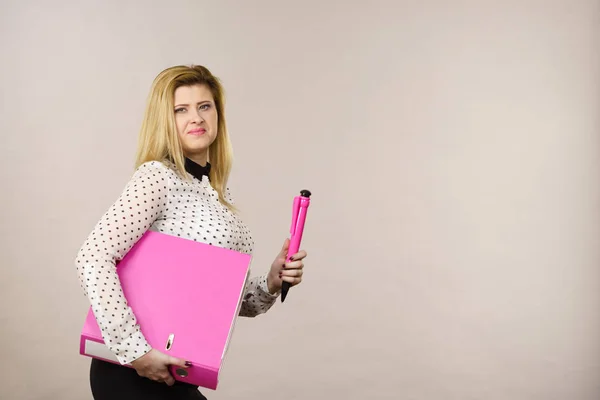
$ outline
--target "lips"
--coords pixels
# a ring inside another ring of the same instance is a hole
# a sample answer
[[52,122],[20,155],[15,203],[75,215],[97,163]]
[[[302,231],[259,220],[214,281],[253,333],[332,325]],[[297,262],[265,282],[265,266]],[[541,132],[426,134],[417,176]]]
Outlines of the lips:
[[200,136],[198,135],[202,135],[207,132],[206,131],[206,130],[202,128],[198,128],[193,130],[188,131],[188,134],[193,135]]

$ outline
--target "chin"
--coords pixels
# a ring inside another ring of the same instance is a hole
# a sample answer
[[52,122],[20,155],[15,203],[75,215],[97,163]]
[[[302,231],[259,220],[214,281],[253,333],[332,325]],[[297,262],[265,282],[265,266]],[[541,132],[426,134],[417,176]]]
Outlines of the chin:
[[184,140],[184,145],[189,148],[192,149],[197,149],[208,148],[208,146],[215,140],[207,137],[195,137],[193,138],[186,138],[186,140]]

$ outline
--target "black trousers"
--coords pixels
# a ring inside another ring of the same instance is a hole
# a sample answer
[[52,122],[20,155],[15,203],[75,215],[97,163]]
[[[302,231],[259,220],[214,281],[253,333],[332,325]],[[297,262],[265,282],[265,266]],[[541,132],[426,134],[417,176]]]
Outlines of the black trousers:
[[157,382],[144,377],[139,376],[133,368],[126,367],[92,358],[91,362],[90,371],[90,381],[91,389],[94,400],[201,400],[206,400],[197,387],[189,384],[177,381],[173,386],[169,386],[164,383]]

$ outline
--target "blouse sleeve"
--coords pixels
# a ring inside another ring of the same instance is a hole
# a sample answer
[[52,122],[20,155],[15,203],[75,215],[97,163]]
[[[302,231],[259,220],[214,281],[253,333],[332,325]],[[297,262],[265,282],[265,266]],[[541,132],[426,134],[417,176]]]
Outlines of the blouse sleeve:
[[[263,275],[252,277],[248,280],[244,291],[241,308],[240,309],[239,316],[246,317],[254,317],[267,312],[272,307],[279,296],[279,292],[272,294],[270,294],[268,290],[267,279],[268,272]],[[229,188],[227,188],[225,194],[226,200],[232,204],[235,204],[233,197]]]
[[267,312],[274,304],[280,293],[271,294],[269,293],[266,280],[268,272],[263,275],[253,277],[249,279],[245,289],[239,316],[248,317],[254,317]]
[[168,184],[164,165],[154,161],[143,164],[137,169],[117,200],[105,213],[84,242],[76,257],[76,266],[81,286],[91,305],[106,345],[114,353],[121,364],[129,364],[152,349],[141,332],[135,316],[124,297],[120,281],[116,272],[116,262],[121,260],[152,224],[159,217],[167,206]]

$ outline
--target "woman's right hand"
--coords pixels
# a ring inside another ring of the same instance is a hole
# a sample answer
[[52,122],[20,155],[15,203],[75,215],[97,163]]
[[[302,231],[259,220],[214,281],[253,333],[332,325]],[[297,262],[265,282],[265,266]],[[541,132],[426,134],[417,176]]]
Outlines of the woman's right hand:
[[175,365],[187,369],[189,365],[183,360],[167,355],[156,350],[154,348],[141,357],[131,362],[131,366],[137,371],[138,375],[148,378],[152,380],[165,383],[171,387],[176,381],[170,373],[169,368],[170,365]]

